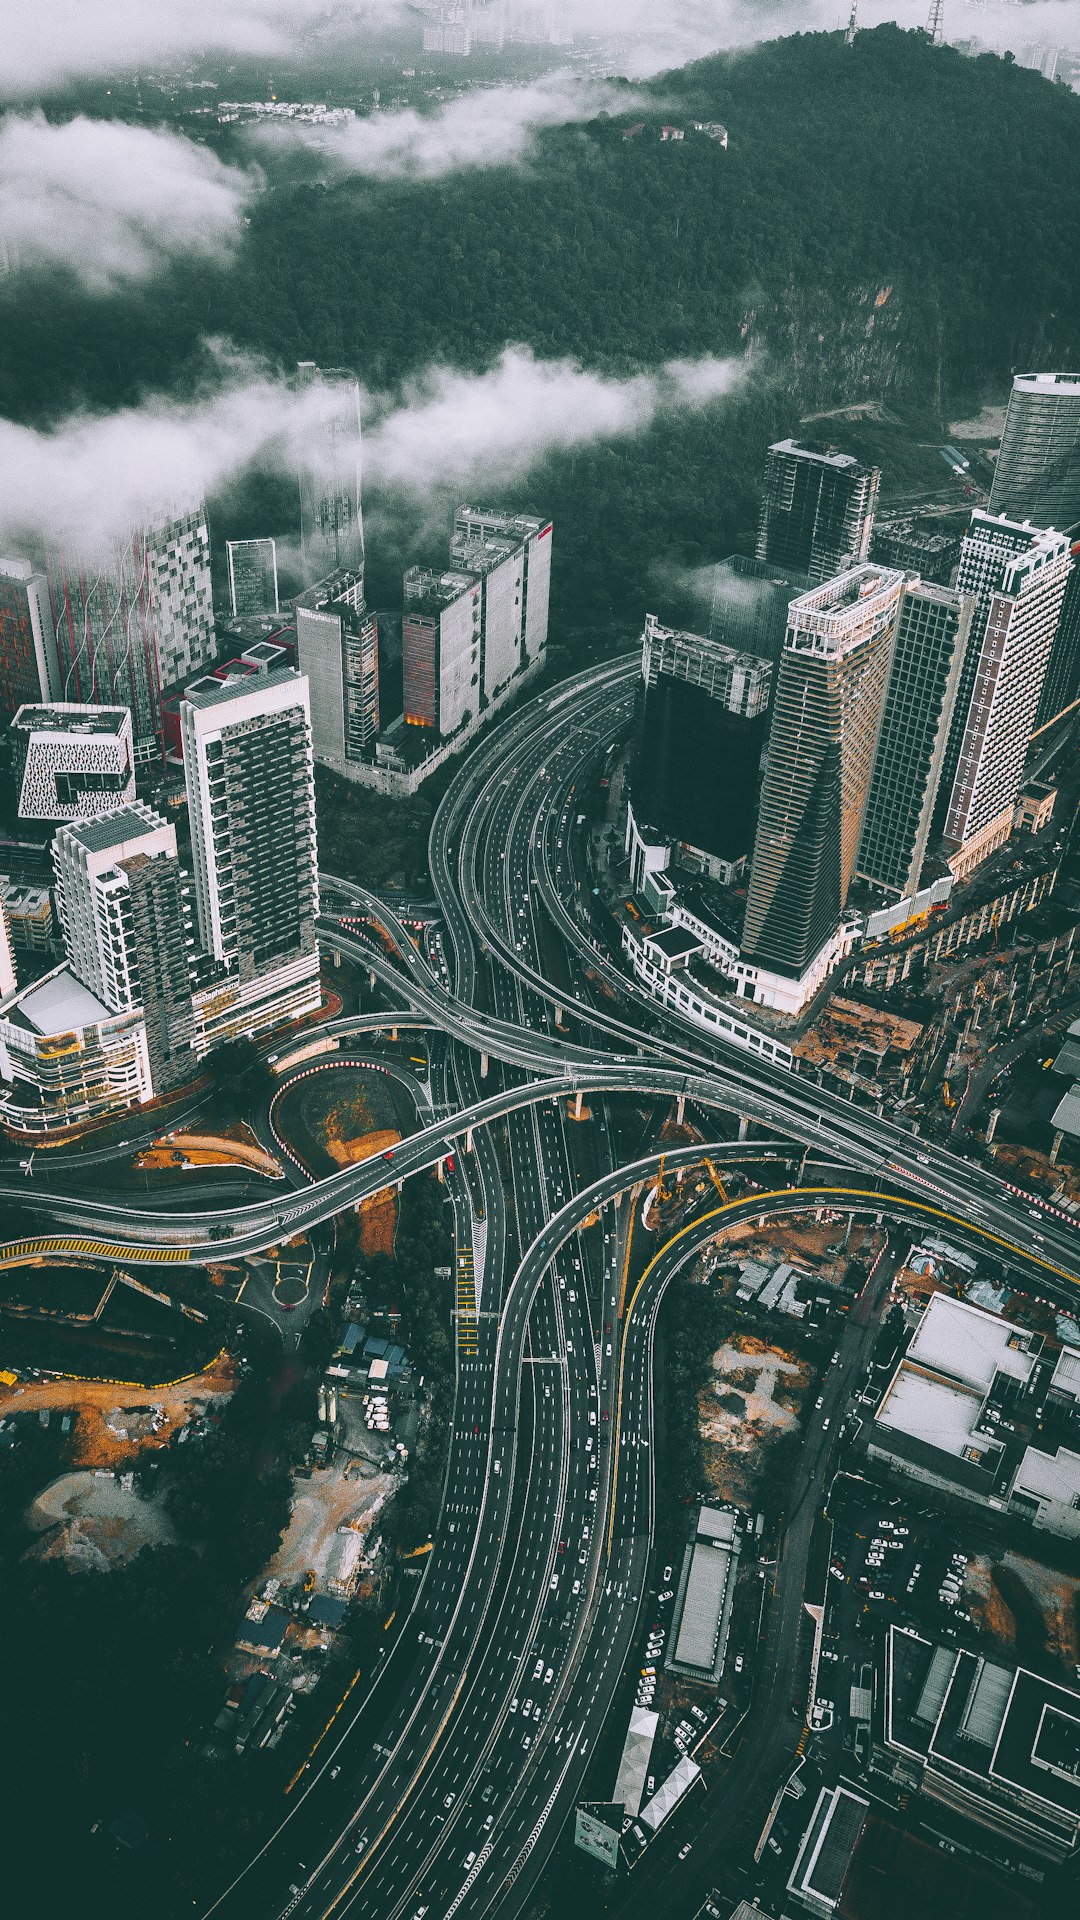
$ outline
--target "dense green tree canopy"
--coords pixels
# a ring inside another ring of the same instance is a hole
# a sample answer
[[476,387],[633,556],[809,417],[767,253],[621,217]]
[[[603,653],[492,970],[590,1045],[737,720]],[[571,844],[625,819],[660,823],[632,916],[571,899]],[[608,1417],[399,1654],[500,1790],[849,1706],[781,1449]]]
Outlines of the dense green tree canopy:
[[[995,55],[969,59],[891,26],[860,34],[850,49],[839,35],[804,35],[713,58],[657,80],[625,115],[545,132],[527,162],[420,182],[325,181],[276,159],[234,263],[186,262],[155,282],[104,298],[62,276],[10,275],[0,283],[0,409],[15,418],[44,422],[77,406],[112,407],[161,389],[186,395],[221,374],[206,342],[221,340],[284,370],[300,358],[353,366],[372,392],[389,394],[431,364],[483,368],[511,342],[620,375],[682,355],[748,355],[751,375],[736,399],[701,412],[669,415],[640,436],[551,457],[517,484],[511,504],[537,504],[557,519],[554,627],[562,668],[632,632],[650,598],[665,604],[656,555],[692,565],[747,541],[764,442],[814,410],[871,398],[924,422],[929,439],[955,411],[984,397],[1003,398],[1014,367],[1072,363],[1080,346],[1080,204],[1072,190],[1080,158],[1080,99]],[[403,563],[441,557],[429,523],[368,491],[378,522],[368,545],[373,598],[397,605]],[[215,533],[280,532],[263,485],[256,503],[233,498]],[[728,149],[690,132],[693,119],[720,119],[731,131]],[[688,127],[682,144],[659,141],[664,120]]]

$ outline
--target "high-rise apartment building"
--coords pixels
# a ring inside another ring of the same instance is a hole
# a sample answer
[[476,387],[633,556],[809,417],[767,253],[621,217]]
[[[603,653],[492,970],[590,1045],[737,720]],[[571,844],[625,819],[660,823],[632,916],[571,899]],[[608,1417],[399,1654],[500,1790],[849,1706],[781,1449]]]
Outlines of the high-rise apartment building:
[[441,573],[415,566],[404,575],[404,606],[402,631],[404,716],[406,724],[430,729],[445,739],[475,718],[479,709],[479,691],[482,584],[474,574],[448,570]]
[[194,1064],[191,1049],[192,940],[189,907],[172,824],[136,800],[96,819],[67,824],[58,829],[53,846],[56,898],[69,968],[83,986],[113,1014],[141,1011],[145,1027],[146,1099],[190,1076]]
[[26,703],[47,702],[59,697],[59,669],[50,614],[47,579],[26,560],[0,558],[0,720],[10,718]]
[[341,568],[295,599],[298,667],[309,680],[315,757],[340,771],[372,757],[380,724],[378,637],[376,618],[365,603],[363,576]]
[[0,896],[0,1002],[16,992],[17,983],[11,931],[9,925],[7,905],[4,899]]
[[316,1010],[320,1003],[319,960],[315,934],[319,903],[311,716],[307,677],[284,668],[243,681],[190,689],[181,710],[199,941],[207,961],[205,985],[195,994],[195,1046],[200,1055],[222,1041],[284,1023]]
[[1007,840],[1071,565],[1069,544],[1065,535],[976,509],[963,542],[956,589],[974,596],[971,629],[943,768],[935,827],[941,832],[953,872],[960,878]]
[[364,562],[361,481],[361,418],[359,386],[354,374],[344,369],[321,370],[312,362],[300,362],[297,369],[300,386],[310,391],[313,403],[311,424],[297,471],[300,510],[301,560],[305,581],[313,584],[342,569],[348,570],[363,582]]
[[53,849],[56,897],[66,952],[66,961],[0,1003],[0,1103],[7,1125],[32,1136],[61,1130],[142,1104],[191,1074],[191,940],[185,888],[172,826],[137,800],[95,819],[65,824],[56,833]]
[[227,552],[231,610],[234,618],[247,615],[278,614],[279,606],[276,543],[271,537],[227,542]]
[[1037,526],[1067,531],[1080,524],[1080,373],[1021,373],[1014,378],[989,501],[989,511],[1016,521],[1028,520]]
[[60,696],[66,702],[126,706],[131,710],[136,763],[147,764],[160,756],[162,733],[161,691],[194,674],[211,660],[215,649],[208,526],[202,505],[183,512],[149,518],[94,563],[55,553],[48,555],[50,615],[57,656]]
[[795,1010],[813,995],[839,951],[836,946],[860,840],[889,678],[903,583],[902,573],[863,564],[794,600],[778,669],[750,874],[742,944],[743,962],[752,965],[739,988],[764,1004]]
[[806,574],[812,586],[866,560],[880,482],[880,471],[824,445],[787,439],[768,448],[756,552],[761,561]]
[[944,586],[909,578],[902,593],[891,672],[857,860],[857,871],[870,882],[903,899],[917,892],[930,833],[936,796],[972,618],[973,600]]
[[759,655],[775,663],[779,659],[787,626],[788,608],[792,599],[806,591],[810,583],[805,573],[736,553],[717,564],[713,570],[709,630],[709,638],[739,651]]
[[773,667],[762,657],[743,653],[701,636],[669,629],[648,615],[642,653],[643,714],[632,779],[632,805],[636,828],[689,848],[718,879],[727,880],[751,850]]
[[12,721],[9,736],[19,818],[46,821],[74,820],[104,814],[135,798],[135,774],[131,714],[127,707],[94,707],[59,703],[22,706]]
[[[525,673],[534,667],[544,655],[548,631],[553,522],[542,518],[497,510],[462,506],[457,510],[451,546],[451,563],[473,571],[461,558],[461,552],[489,543],[507,543],[520,553],[520,666]],[[494,673],[485,673],[485,679],[494,682]],[[508,620],[512,632],[518,623]]]
[[1035,722],[1036,731],[1048,726],[1057,718],[1074,706],[1080,697],[1080,542],[1074,541],[1072,548],[1073,565],[1066,587],[1056,633],[1053,641]]

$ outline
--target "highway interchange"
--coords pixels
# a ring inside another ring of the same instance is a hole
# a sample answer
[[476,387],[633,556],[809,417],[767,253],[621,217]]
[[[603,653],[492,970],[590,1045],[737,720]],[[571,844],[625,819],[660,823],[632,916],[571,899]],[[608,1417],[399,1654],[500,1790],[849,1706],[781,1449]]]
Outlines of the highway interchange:
[[[623,1299],[628,1224],[660,1161],[656,1146],[621,1159],[608,1096],[690,1104],[715,1141],[667,1152],[667,1163],[788,1164],[787,1176],[853,1189],[843,1205],[888,1214],[941,1213],[1034,1273],[1047,1296],[1069,1299],[1080,1264],[1077,1228],[1017,1196],[989,1172],[762,1059],[661,1014],[594,939],[583,906],[574,821],[583,787],[627,728],[637,663],[623,659],[539,696],[488,735],[454,778],[435,814],[428,857],[438,921],[423,950],[388,902],[324,875],[319,940],[376,976],[399,1010],[332,1021],[323,1036],[342,1062],[371,1047],[374,1028],[421,1021],[430,1032],[430,1106],[391,1154],[230,1209],[229,1256],[255,1251],[354,1206],[367,1195],[446,1159],[458,1243],[477,1255],[479,1310],[467,1340],[460,1333],[454,1425],[440,1527],[415,1599],[378,1671],[361,1688],[304,1777],[282,1825],[206,1911],[217,1915],[406,1920],[523,1913],[577,1798],[632,1644],[646,1588],[653,1519],[653,1332],[663,1290],[704,1238],[738,1219],[822,1202],[787,1189],[734,1201],[657,1257]],[[221,1209],[124,1205],[56,1185],[0,1184],[46,1234],[89,1234],[117,1258],[198,1260],[220,1251]],[[797,1553],[774,1605],[772,1673],[780,1672],[802,1598]],[[817,1494],[829,1449],[807,1454],[807,1487]],[[763,1719],[759,1767],[767,1766],[777,1728]],[[590,1173],[582,1176],[578,1127],[590,1127]],[[754,1137],[732,1141],[731,1115],[754,1125]],[[668,1910],[690,1912],[668,1876]],[[571,1116],[579,1092],[594,1117],[580,1123]]]

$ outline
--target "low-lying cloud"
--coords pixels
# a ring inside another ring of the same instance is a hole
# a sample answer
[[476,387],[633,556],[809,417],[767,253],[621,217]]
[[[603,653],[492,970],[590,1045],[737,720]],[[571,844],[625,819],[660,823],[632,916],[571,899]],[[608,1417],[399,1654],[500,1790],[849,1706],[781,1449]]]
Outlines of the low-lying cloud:
[[80,117],[56,126],[40,115],[10,115],[0,121],[0,234],[10,266],[55,266],[71,271],[96,291],[108,291],[122,282],[151,276],[176,254],[222,256],[230,251],[241,229],[243,210],[254,184],[251,175],[224,165],[215,155],[176,134]]
[[633,104],[633,96],[610,83],[580,80],[563,70],[526,85],[479,89],[460,95],[428,114],[406,109],[359,118],[342,127],[325,129],[270,125],[252,132],[252,143],[271,152],[294,147],[298,139],[338,173],[378,179],[431,179],[455,170],[493,166],[522,159],[540,129],[586,120],[604,110],[619,112]]
[[[47,432],[0,420],[0,551],[36,550],[44,539],[90,557],[139,521],[153,505],[197,498],[228,486],[253,469],[284,472],[318,448],[320,421],[335,401],[318,387],[302,387],[234,362],[221,389],[185,404],[159,400],[106,416],[76,417]],[[414,502],[418,523],[435,497],[507,485],[554,449],[636,433],[667,411],[713,404],[737,385],[744,363],[711,359],[675,362],[622,380],[591,373],[571,360],[541,361],[522,348],[508,349],[488,372],[473,374],[436,367],[395,396],[363,396],[365,487]]]
[[708,405],[732,391],[742,375],[744,362],[711,358],[669,362],[657,370],[617,379],[590,372],[571,360],[542,361],[524,348],[509,348],[488,372],[477,375],[436,368],[406,387],[401,402],[383,414],[366,439],[365,471],[381,484],[421,495],[433,484],[509,481],[552,450],[638,432],[667,410]]

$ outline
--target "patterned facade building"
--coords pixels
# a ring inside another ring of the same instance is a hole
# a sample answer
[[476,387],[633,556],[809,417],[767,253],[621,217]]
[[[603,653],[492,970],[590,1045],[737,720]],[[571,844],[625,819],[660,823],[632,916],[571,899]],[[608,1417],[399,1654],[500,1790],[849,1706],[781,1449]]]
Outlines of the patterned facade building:
[[47,579],[23,559],[0,559],[0,719],[10,718],[26,703],[47,702],[59,697],[59,670],[49,612]]
[[65,702],[46,706],[23,706],[13,718],[9,735],[19,818],[59,822],[104,814],[135,798],[135,773],[131,714],[126,707],[83,707]]
[[215,649],[208,526],[202,505],[186,511],[145,520],[95,564],[54,553],[48,556],[50,608],[62,699],[75,703],[125,705],[131,710],[136,764],[151,764],[162,752],[162,691],[199,671],[212,659]]

